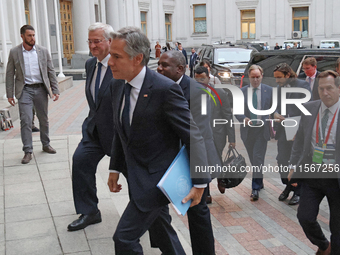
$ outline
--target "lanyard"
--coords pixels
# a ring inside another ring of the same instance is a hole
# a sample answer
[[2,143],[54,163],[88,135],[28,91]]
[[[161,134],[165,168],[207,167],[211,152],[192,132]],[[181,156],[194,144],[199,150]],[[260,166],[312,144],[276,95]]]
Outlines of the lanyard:
[[[323,147],[326,147],[327,143],[329,139],[332,127],[334,123],[335,119],[338,109],[337,108],[336,112],[335,112],[330,125],[328,131],[326,138],[323,144]],[[319,144],[319,117],[320,113],[319,112],[317,118],[316,135],[316,144]],[[320,139],[323,140],[323,134],[320,133],[321,136]]]

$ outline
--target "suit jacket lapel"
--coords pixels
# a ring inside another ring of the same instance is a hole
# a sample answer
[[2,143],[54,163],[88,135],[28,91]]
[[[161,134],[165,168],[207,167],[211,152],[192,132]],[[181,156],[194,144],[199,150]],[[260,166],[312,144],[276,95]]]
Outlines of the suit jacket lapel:
[[24,60],[22,46],[23,48],[22,44],[20,44],[18,50],[18,57],[22,71],[23,75],[24,78],[25,76],[25,69]]
[[307,119],[309,120],[306,124],[306,131],[305,138],[308,138],[306,142],[305,140],[305,150],[308,154],[310,151],[311,143],[310,139],[312,136],[312,134],[314,126],[315,121],[317,117],[318,113],[321,103],[321,101],[317,102],[319,103],[314,104],[313,108],[311,108],[310,112],[312,115],[312,117]]
[[180,83],[181,84],[179,84],[182,89],[184,97],[186,98],[189,103],[190,101],[190,78],[185,75],[184,75]]
[[86,87],[85,89],[87,98],[90,105],[90,107],[95,108],[95,104],[91,91],[91,84],[93,77],[96,66],[97,60],[96,62],[96,58],[94,58],[92,62],[91,62],[88,71],[89,69],[89,73],[87,74],[86,83]]
[[136,103],[131,124],[130,134],[129,138],[131,139],[134,133],[133,130],[134,128],[139,126],[138,121],[143,114],[144,111],[147,106],[152,94],[151,88],[153,84],[152,79],[152,74],[150,70],[151,69],[146,68],[146,74]]
[[98,103],[96,103],[96,107],[97,109],[101,102],[101,100],[102,98],[109,86],[110,81],[112,78],[112,73],[110,67],[108,66],[104,77],[99,90],[98,97]]
[[114,86],[112,90],[113,95],[111,96],[115,99],[114,102],[114,107],[113,105],[114,111],[114,122],[116,123],[115,127],[123,139],[124,139],[125,143],[127,142],[127,137],[126,137],[122,128],[121,118],[121,110],[124,93],[124,89],[125,83],[124,81],[119,82],[117,79],[113,84],[112,86]]

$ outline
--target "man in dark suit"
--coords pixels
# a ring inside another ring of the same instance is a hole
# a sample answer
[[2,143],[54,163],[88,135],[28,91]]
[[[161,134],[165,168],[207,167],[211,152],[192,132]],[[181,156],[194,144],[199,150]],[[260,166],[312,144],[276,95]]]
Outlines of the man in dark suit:
[[[111,192],[119,192],[122,188],[118,181],[120,172],[124,172],[127,178],[130,200],[119,222],[113,238],[115,245],[115,254],[143,254],[142,248],[139,243],[139,239],[151,226],[158,217],[164,217],[166,232],[159,232],[161,236],[167,239],[170,235],[173,246],[171,251],[168,246],[159,247],[164,254],[185,254],[175,232],[169,223],[171,219],[168,213],[167,205],[169,201],[165,196],[156,186],[179,151],[180,140],[190,150],[190,165],[193,171],[196,166],[207,166],[207,160],[206,151],[203,139],[191,117],[187,102],[178,84],[163,76],[152,71],[146,67],[149,59],[149,53],[150,43],[146,36],[138,28],[132,27],[121,28],[117,33],[111,33],[112,41],[110,48],[110,55],[109,63],[114,78],[125,80],[125,84],[118,80],[111,85],[114,112],[113,116],[115,129],[115,135],[113,141],[108,184]],[[191,206],[194,206],[200,202],[204,189],[198,186],[192,188],[188,196],[182,200],[186,202],[192,199]],[[211,181],[208,173],[202,173],[199,179],[192,179],[194,185],[206,185]]]
[[29,25],[25,25],[20,28],[21,37],[23,42],[10,50],[6,71],[6,94],[9,102],[13,107],[15,104],[14,94],[18,101],[20,120],[20,125],[21,137],[23,145],[24,156],[20,163],[25,164],[29,163],[32,158],[33,147],[32,134],[33,110],[35,107],[40,126],[40,137],[43,151],[54,155],[57,151],[50,146],[48,114],[48,95],[55,101],[59,99],[58,83],[50,54],[47,49],[35,43],[35,31],[33,27]]
[[[211,119],[211,123],[213,134],[214,142],[218,154],[222,160],[223,151],[227,143],[227,136],[229,141],[229,148],[231,147],[235,148],[235,131],[234,127],[229,124],[233,118],[232,112],[230,106],[228,96],[226,91],[222,89],[218,88],[214,88],[217,93],[213,93],[212,93],[214,100],[210,100],[212,109]],[[204,84],[208,84],[213,87],[216,85],[210,82],[209,71],[206,67],[200,66],[195,69],[195,80],[200,83]],[[214,125],[213,123],[214,119],[228,120],[228,124]],[[218,178],[218,188],[222,195],[225,191],[225,187],[221,185]],[[209,190],[207,198],[207,203],[211,203],[212,199]],[[221,103],[218,102],[220,97]],[[217,97],[218,93],[219,97]]]
[[179,51],[184,55],[186,63],[186,67],[188,67],[188,62],[186,50],[184,49],[181,43],[178,43],[178,51]]
[[[340,159],[340,117],[339,112],[340,104],[339,100],[340,92],[340,82],[338,74],[334,71],[328,70],[319,74],[319,85],[318,89],[321,100],[310,102],[304,105],[311,115],[302,115],[300,123],[293,146],[290,161],[291,165],[296,166],[296,171],[292,170],[290,175],[293,179],[298,178],[302,184],[300,204],[298,208],[297,217],[308,239],[314,244],[318,246],[318,250],[316,254],[339,254],[340,248],[340,175],[339,171]],[[319,210],[319,206],[325,195],[329,204],[330,215],[329,226],[331,234],[330,242],[328,241],[317,221],[317,217]],[[316,147],[324,152],[323,157],[317,157]],[[318,164],[323,164],[320,171],[311,171],[318,168]]]
[[302,67],[304,71],[298,75],[298,79],[300,79],[304,80],[309,83],[310,89],[312,93],[312,97],[311,100],[316,100],[320,99],[318,91],[318,76],[320,73],[317,69],[317,62],[315,58],[313,57],[308,57],[303,61],[302,66]]
[[112,74],[108,64],[109,59],[110,34],[113,30],[110,25],[99,23],[95,23],[89,27],[88,40],[89,48],[91,53],[94,57],[88,60],[85,65],[86,73],[86,77],[85,92],[89,107],[89,113],[82,126],[82,139],[74,153],[72,167],[72,178],[74,202],[77,214],[82,214],[79,218],[68,225],[68,230],[73,231],[85,228],[89,225],[101,222],[101,215],[98,209],[98,202],[95,176],[98,163],[105,155],[110,156],[113,137],[113,113],[111,100],[110,87],[109,85],[112,78]]
[[[286,118],[293,117],[301,115],[301,110],[295,105],[289,103],[286,107],[286,115],[282,116],[281,101],[281,90],[283,87],[300,88],[305,89],[310,92],[310,87],[307,82],[302,80],[296,79],[296,74],[288,64],[282,63],[277,66],[274,70],[274,77],[278,86],[278,106],[273,118],[279,120],[274,126],[276,131],[275,138],[278,142],[277,141],[278,154],[276,158],[279,166],[287,167],[289,164],[289,159],[291,152],[293,141],[287,141],[286,136],[285,128],[280,124]],[[290,191],[294,191],[294,193],[288,204],[291,205],[295,205],[299,203],[300,197],[300,186],[298,185],[295,187],[291,185],[288,181],[287,177],[288,173],[284,171],[280,172],[282,183],[287,185],[284,190],[280,195],[278,200],[283,201],[288,198]],[[300,99],[306,96],[302,93],[287,93],[287,99]]]
[[197,57],[198,57],[197,53],[196,53],[194,48],[192,48],[191,51],[192,55],[191,53],[189,66],[190,72],[190,77],[193,78],[194,76],[194,69],[196,62]]
[[241,138],[246,148],[249,158],[254,170],[252,181],[252,186],[251,201],[257,201],[259,197],[259,192],[263,187],[263,176],[262,167],[264,164],[265,155],[267,147],[267,143],[270,139],[270,123],[265,119],[269,119],[269,115],[257,115],[251,112],[247,104],[249,95],[252,97],[253,107],[256,110],[267,110],[271,108],[272,104],[272,88],[269,86],[261,83],[263,78],[263,69],[257,65],[252,65],[249,69],[248,73],[250,81],[250,85],[242,88],[244,96],[245,111],[244,115],[238,115],[234,116],[240,121],[244,123],[240,125]]
[[[184,94],[184,97],[187,99],[193,119],[197,125],[203,137],[207,151],[209,165],[214,166],[217,164],[222,165],[214,143],[212,131],[210,124],[211,116],[211,108],[209,103],[207,107],[207,115],[201,115],[201,95],[206,93],[200,89],[205,87],[189,77],[185,75],[186,67],[185,59],[181,53],[177,51],[169,51],[162,55],[158,63],[157,72],[169,78],[180,85]],[[209,191],[206,189],[203,195],[200,203],[196,206],[189,209],[187,215],[188,215],[189,227],[193,252],[193,254],[215,254],[214,245],[214,240],[210,217],[210,212],[206,202],[206,197]]]

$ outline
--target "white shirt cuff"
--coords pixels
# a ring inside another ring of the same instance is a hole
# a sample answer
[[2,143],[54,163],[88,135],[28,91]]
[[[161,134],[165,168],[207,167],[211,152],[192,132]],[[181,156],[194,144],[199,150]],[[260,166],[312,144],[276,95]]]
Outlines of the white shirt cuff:
[[194,187],[197,188],[206,188],[207,186],[207,184],[195,184]]
[[120,172],[116,170],[109,170],[110,173],[118,173],[119,175]]

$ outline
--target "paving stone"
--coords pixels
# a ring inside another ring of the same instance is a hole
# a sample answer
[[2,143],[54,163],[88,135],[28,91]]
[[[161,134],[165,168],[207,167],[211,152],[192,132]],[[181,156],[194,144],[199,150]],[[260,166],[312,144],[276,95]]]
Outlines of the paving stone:
[[46,236],[41,236],[37,237],[18,240],[6,241],[6,255],[19,255],[17,254],[24,255],[61,255],[63,254],[59,244],[58,239],[56,235],[50,235]]
[[51,218],[46,218],[48,219],[40,219],[27,221],[17,222],[6,223],[5,229],[6,231],[6,241],[37,237],[54,235],[56,233],[53,222]]
[[66,255],[97,255],[93,253],[92,253],[89,251],[85,251],[83,252],[69,253]]
[[54,180],[68,178],[70,179],[71,177],[69,169],[61,169],[63,170],[46,171],[41,171],[40,174],[41,178],[43,181],[44,182],[50,180]]
[[5,209],[6,217],[6,223],[16,222],[33,220],[36,219],[42,219],[51,217],[51,214],[47,203],[44,204],[32,205],[16,207],[8,208]]
[[20,164],[22,165],[15,166],[5,167],[4,172],[5,176],[17,175],[24,174],[31,174],[38,173],[37,168],[38,167],[34,164],[28,165],[30,164],[26,165]]
[[35,181],[37,182],[20,183],[8,185],[5,186],[5,193],[6,197],[11,195],[15,195],[23,193],[26,193],[39,192],[43,193],[44,192],[43,187],[40,181]]
[[246,231],[242,226],[232,226],[230,227],[226,227],[226,228],[230,234],[245,233],[247,233],[247,229]]
[[66,201],[73,201],[73,198],[71,186],[70,188],[64,189],[50,190],[46,190],[46,192],[47,198],[49,203],[59,202]]
[[112,239],[113,238],[104,238],[102,239],[95,239],[89,240],[89,243],[91,251],[93,255],[101,255],[114,254],[114,243]]
[[63,161],[59,162],[55,162],[52,164],[48,163],[44,163],[38,162],[38,168],[40,172],[47,171],[51,171],[65,169],[69,169],[69,162],[67,161]]
[[49,204],[52,214],[53,217],[71,215],[75,215],[74,201],[62,201],[62,202],[58,202],[50,203]]
[[277,245],[274,245],[271,241],[267,240],[259,240],[260,244],[261,243],[267,248],[275,247]]
[[37,171],[33,171],[35,172],[19,174],[15,175],[11,175],[5,176],[5,184],[8,185],[15,184],[19,184],[35,182],[40,182],[40,177],[38,172]]
[[70,232],[66,231],[58,234],[62,249],[64,253],[72,253],[85,251],[89,251],[90,248],[89,248],[88,244],[84,231],[78,231]]
[[64,189],[68,190],[72,190],[72,182],[70,178],[70,177],[62,179],[49,180],[43,181],[44,188],[46,191],[55,190]]
[[[12,195],[5,195],[5,200],[6,208],[17,207],[19,206],[32,205],[47,203],[47,201],[44,193],[40,192],[31,192],[29,193],[24,193]],[[0,204],[0,208],[1,210],[1,206]]]
[[5,225],[4,224],[0,224],[0,243],[4,242],[5,241],[5,237],[4,239],[5,235]]

